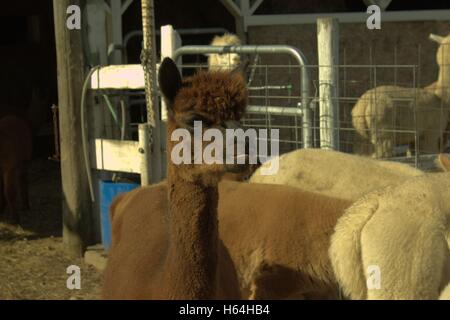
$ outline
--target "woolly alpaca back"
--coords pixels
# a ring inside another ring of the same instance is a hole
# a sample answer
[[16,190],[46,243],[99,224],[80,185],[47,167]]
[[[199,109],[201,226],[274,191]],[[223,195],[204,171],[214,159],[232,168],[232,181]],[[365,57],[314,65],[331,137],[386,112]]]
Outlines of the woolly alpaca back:
[[[331,240],[330,256],[335,274],[346,295],[354,299],[366,298],[370,299],[437,299],[441,290],[450,280],[450,258],[448,241],[446,237],[450,215],[450,201],[448,197],[450,190],[450,173],[435,173],[412,178],[397,186],[392,186],[367,195],[351,206],[339,220]],[[381,273],[381,289],[367,290],[366,282],[368,269],[375,265]]]
[[307,293],[328,292],[336,284],[328,256],[329,238],[337,220],[352,203],[349,201],[328,197],[284,185],[253,184],[229,181],[222,181],[219,186],[220,193],[219,210],[219,233],[230,253],[235,264],[243,293],[251,291],[252,298],[263,299],[284,299],[295,293],[303,292]]
[[333,151],[317,149],[300,149],[279,156],[279,171],[274,175],[262,176],[260,167],[250,178],[250,183],[261,183],[282,184],[300,188],[307,191],[320,193],[328,196],[351,200],[356,200],[366,193],[388,185],[400,183],[410,177],[421,175],[424,173],[407,165],[394,162],[375,160],[364,157]]
[[[208,65],[210,70],[232,70],[240,64],[240,55],[233,53],[229,54],[212,54],[208,55]],[[215,36],[210,45],[217,46],[236,46],[241,45],[240,39],[234,34],[227,33],[222,36]]]

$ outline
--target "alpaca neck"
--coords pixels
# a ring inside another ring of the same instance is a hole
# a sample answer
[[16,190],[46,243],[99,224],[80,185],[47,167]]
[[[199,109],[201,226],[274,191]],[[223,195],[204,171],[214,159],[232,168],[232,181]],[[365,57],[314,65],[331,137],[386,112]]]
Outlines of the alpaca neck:
[[439,96],[440,98],[444,100],[445,103],[450,103],[450,66],[441,66],[439,71],[438,80],[436,84],[435,94]]
[[216,289],[216,278],[218,239],[217,207],[218,203],[218,186],[206,186],[185,180],[176,174],[176,168],[171,167],[168,171],[169,201],[170,231],[170,244],[168,256],[172,268],[169,272],[169,292],[174,298],[191,299],[213,299]]

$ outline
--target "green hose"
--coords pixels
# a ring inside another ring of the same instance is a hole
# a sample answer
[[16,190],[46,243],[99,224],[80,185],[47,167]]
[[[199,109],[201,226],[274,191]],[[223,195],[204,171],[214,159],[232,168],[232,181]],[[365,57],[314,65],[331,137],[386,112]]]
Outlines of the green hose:
[[[92,177],[90,167],[90,160],[88,156],[88,145],[86,129],[85,120],[86,98],[87,90],[89,85],[89,81],[91,78],[93,73],[97,71],[101,66],[94,66],[89,72],[84,82],[82,91],[81,104],[81,125],[82,141],[83,153],[85,165],[86,172],[88,179],[89,188],[92,202],[95,202],[94,190],[93,189]],[[102,95],[115,122],[121,129],[121,136],[123,136],[124,129],[125,123],[120,124],[118,118],[117,114],[114,109],[107,95],[103,93]]]
[[88,180],[89,188],[92,202],[95,202],[95,198],[94,193],[91,172],[90,165],[90,161],[88,156],[87,137],[85,121],[85,115],[86,95],[89,84],[89,80],[91,79],[92,74],[100,68],[100,66],[96,66],[91,69],[86,77],[83,85],[80,110],[82,141],[83,154],[84,158],[86,172]]
[[121,124],[120,124],[116,113],[109,99],[109,98],[106,94],[102,94],[103,97],[107,105],[116,124],[120,127],[121,127]]

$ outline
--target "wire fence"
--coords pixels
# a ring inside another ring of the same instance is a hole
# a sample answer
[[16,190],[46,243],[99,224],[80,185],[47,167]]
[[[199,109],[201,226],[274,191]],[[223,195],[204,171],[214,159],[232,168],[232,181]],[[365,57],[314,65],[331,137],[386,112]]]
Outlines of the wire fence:
[[[377,158],[390,159],[412,163],[419,167],[427,166],[420,161],[428,161],[428,155],[434,155],[446,149],[449,131],[447,127],[448,107],[443,101],[435,96],[432,87],[420,88],[420,67],[416,65],[344,65],[334,66],[337,81],[335,83],[337,95],[332,102],[337,109],[338,118],[334,130],[338,131],[339,143],[338,151],[360,154]],[[249,112],[242,121],[245,127],[259,129],[279,129],[279,138],[280,154],[303,147],[302,106],[300,67],[290,62],[277,65],[262,64],[258,58],[253,58],[248,71]],[[310,74],[312,90],[308,107],[312,112],[313,147],[320,147],[320,121],[321,116],[318,77],[319,65],[307,65]],[[204,63],[183,65],[184,72],[190,74],[200,68],[208,68]]]
[[[304,147],[304,132],[305,108],[311,111],[309,120],[312,136],[312,147],[321,148],[321,118],[330,116],[321,112],[321,103],[331,103],[336,109],[337,118],[334,129],[337,133],[339,151],[386,159],[407,162],[422,168],[426,167],[432,156],[446,150],[450,135],[448,123],[449,109],[448,99],[442,99],[435,94],[435,86],[429,84],[430,75],[424,81],[420,76],[431,71],[424,72],[421,60],[423,53],[420,46],[413,50],[407,59],[400,47],[394,46],[392,56],[388,51],[385,56],[391,56],[393,64],[374,64],[380,59],[369,46],[366,60],[367,64],[348,64],[352,61],[362,61],[351,56],[345,46],[341,50],[341,65],[333,66],[336,77],[335,83],[326,85],[333,85],[337,94],[329,101],[321,101],[320,95],[319,71],[322,66],[314,65],[306,65],[311,81],[310,86],[311,90],[307,106],[303,105],[301,67],[290,57],[267,58],[263,55],[241,56],[241,60],[247,59],[250,63],[247,73],[249,96],[249,105],[247,114],[242,121],[244,127],[259,129],[279,129],[279,152],[283,153]],[[145,102],[142,98],[142,92],[135,92],[130,96],[131,124],[145,121]],[[183,75],[191,75],[200,69],[207,69],[206,55],[190,56],[189,63],[180,65]],[[404,61],[413,62],[409,64],[399,64]]]

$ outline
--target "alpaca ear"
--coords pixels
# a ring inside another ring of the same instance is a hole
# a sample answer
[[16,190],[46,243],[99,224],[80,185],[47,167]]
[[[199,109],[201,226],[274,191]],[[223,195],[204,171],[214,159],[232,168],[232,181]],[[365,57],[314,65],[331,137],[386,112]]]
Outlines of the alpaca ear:
[[438,165],[440,166],[443,171],[448,172],[450,171],[450,160],[447,156],[443,154],[439,154],[438,159]]
[[162,61],[162,62],[159,68],[158,82],[160,90],[168,105],[168,106],[172,105],[178,92],[182,85],[182,80],[177,66],[173,60],[167,57]]
[[430,34],[429,37],[429,39],[438,43],[438,44],[442,44],[444,41],[444,37],[438,35],[432,34]]

